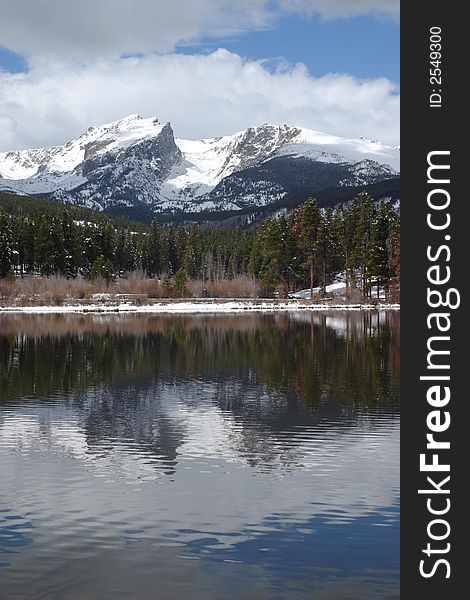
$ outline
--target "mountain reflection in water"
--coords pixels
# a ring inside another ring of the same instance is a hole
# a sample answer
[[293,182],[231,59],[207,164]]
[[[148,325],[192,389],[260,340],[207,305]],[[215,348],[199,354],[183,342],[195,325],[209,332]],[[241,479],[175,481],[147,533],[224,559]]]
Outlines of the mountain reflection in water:
[[398,593],[399,467],[399,316],[394,312],[336,313],[203,316],[158,316],[0,315],[0,478],[0,511],[0,577],[8,598],[29,590],[33,597],[74,598],[157,597],[208,598],[292,597],[339,598],[389,598]]

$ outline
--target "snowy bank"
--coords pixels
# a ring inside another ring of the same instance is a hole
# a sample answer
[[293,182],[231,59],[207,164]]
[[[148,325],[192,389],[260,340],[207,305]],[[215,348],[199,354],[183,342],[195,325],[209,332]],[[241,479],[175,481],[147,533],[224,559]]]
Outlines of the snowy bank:
[[[343,295],[346,291],[346,282],[338,281],[325,287],[326,293],[337,295]],[[310,299],[311,293],[315,294],[319,294],[322,288],[316,287],[312,290],[308,289],[300,290],[296,292],[290,292],[289,295],[290,298],[299,299]]]
[[270,300],[262,301],[245,301],[241,300],[225,301],[195,301],[190,300],[178,302],[176,301],[168,302],[161,301],[145,305],[137,305],[129,303],[111,304],[78,304],[58,306],[20,306],[0,307],[0,313],[148,313],[160,314],[165,313],[177,314],[182,313],[236,313],[248,311],[268,312],[287,311],[311,311],[350,310],[399,310],[400,305],[383,303],[377,304],[367,304],[317,303],[293,300],[275,301]]

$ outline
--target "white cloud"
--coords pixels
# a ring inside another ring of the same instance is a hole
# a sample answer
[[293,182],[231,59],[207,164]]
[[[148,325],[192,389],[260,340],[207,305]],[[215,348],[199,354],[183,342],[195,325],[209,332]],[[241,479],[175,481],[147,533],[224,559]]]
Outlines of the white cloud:
[[366,14],[380,14],[398,18],[399,10],[399,0],[235,0],[133,0],[0,0],[0,39],[2,45],[18,53],[30,56],[44,55],[90,58],[118,56],[124,54],[163,52],[171,51],[177,43],[195,39],[203,35],[222,36],[226,34],[269,26],[283,13],[317,14],[325,18],[349,17]]
[[91,125],[98,125],[137,112],[145,116],[155,115],[162,121],[171,121],[176,136],[190,138],[210,137],[230,133],[267,122],[297,125],[345,136],[365,136],[392,144],[399,143],[399,97],[393,83],[384,78],[362,81],[348,75],[329,75],[319,78],[312,77],[303,65],[290,66],[282,65],[274,72],[260,61],[245,60],[225,50],[219,50],[207,56],[174,54],[115,60],[103,60],[84,65],[66,62],[38,60],[32,62],[30,72],[15,74],[0,72],[0,151],[29,147],[39,147],[63,143],[79,134]]

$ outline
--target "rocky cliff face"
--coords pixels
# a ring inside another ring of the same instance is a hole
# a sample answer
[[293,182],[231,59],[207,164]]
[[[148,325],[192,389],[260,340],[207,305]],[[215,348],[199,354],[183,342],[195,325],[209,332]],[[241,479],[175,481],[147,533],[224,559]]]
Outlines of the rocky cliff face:
[[131,115],[123,119],[98,127],[91,127],[78,138],[58,147],[11,152],[0,154],[0,188],[21,193],[55,198],[61,201],[119,213],[119,207],[142,207],[155,214],[166,213],[237,210],[268,205],[286,199],[303,199],[322,189],[342,186],[367,185],[388,179],[398,174],[399,150],[373,141],[347,139],[286,125],[262,125],[232,135],[195,141],[175,138],[170,123],[162,124],[156,119]]

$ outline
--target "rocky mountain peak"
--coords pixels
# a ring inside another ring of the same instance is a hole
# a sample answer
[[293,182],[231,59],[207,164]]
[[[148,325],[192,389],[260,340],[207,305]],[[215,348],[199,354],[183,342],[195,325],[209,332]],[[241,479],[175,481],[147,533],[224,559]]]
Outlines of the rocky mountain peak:
[[0,154],[0,176],[3,187],[22,193],[49,197],[102,210],[123,206],[133,209],[140,206],[156,213],[186,211],[190,212],[236,210],[241,208],[263,206],[290,198],[305,198],[321,189],[378,182],[396,176],[400,151],[370,140],[342,138],[298,127],[265,123],[231,135],[200,140],[176,139],[170,123],[162,123],[156,118],[132,114],[113,122],[88,128],[81,136],[60,146],[43,149],[25,150]]

